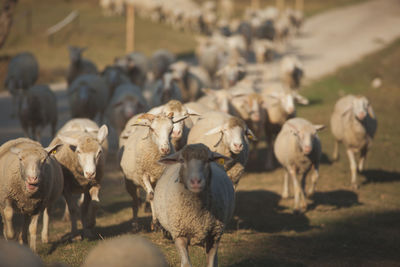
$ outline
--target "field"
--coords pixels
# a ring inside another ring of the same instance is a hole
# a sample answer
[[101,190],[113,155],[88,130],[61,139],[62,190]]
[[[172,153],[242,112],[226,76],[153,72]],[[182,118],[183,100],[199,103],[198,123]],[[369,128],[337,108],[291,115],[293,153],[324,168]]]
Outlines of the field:
[[[400,169],[399,165],[400,151],[400,128],[395,115],[400,113],[399,72],[398,63],[400,59],[400,39],[387,48],[316,82],[304,89],[304,94],[311,99],[311,106],[299,108],[298,115],[309,119],[315,123],[327,124],[327,129],[320,134],[323,148],[321,175],[316,194],[310,201],[309,210],[304,215],[294,215],[291,209],[294,199],[282,200],[280,196],[283,172],[281,168],[271,172],[264,172],[261,154],[265,151],[261,148],[257,162],[251,162],[247,172],[240,182],[237,193],[235,217],[222,239],[219,252],[220,266],[396,266],[400,261],[399,247],[400,231],[398,224],[400,217]],[[69,230],[69,224],[60,220],[62,210],[60,206],[55,213],[54,223],[50,227],[51,244],[39,246],[39,255],[47,262],[62,261],[74,266],[79,266],[90,249],[100,240],[123,234],[130,233],[130,198],[125,191],[121,174],[118,170],[112,154],[108,161],[108,170],[101,192],[101,209],[98,216],[97,225],[98,240],[69,242],[62,238]],[[378,131],[367,161],[366,170],[358,176],[361,187],[358,192],[350,191],[350,182],[348,161],[342,148],[340,162],[330,162],[333,143],[329,128],[329,115],[337,98],[345,93],[364,94],[372,101],[379,123]],[[163,238],[162,234],[149,232],[150,214],[140,211],[144,229],[138,234],[146,237],[162,248],[171,266],[179,266],[179,259],[172,242]],[[205,256],[202,248],[194,247],[189,251],[194,266],[205,266]],[[373,89],[369,82],[376,76],[382,77],[383,83],[382,89]]]

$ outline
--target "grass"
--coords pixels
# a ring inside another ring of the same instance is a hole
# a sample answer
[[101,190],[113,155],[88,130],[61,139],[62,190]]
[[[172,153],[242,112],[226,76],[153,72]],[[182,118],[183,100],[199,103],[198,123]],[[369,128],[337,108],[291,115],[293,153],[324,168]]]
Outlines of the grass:
[[[303,92],[311,101],[311,105],[299,108],[298,115],[307,118],[313,122],[327,124],[328,128],[320,134],[323,148],[323,156],[320,179],[315,196],[310,201],[310,208],[307,213],[299,215],[292,214],[293,199],[282,200],[280,196],[283,172],[280,168],[271,172],[262,171],[263,161],[261,157],[250,165],[237,190],[235,216],[222,239],[219,251],[220,266],[348,266],[397,266],[400,261],[400,231],[398,224],[400,217],[400,168],[399,164],[400,152],[400,126],[395,115],[400,113],[400,70],[397,65],[400,60],[400,39],[390,46],[310,85]],[[80,266],[89,250],[101,240],[128,233],[131,229],[129,221],[131,217],[130,198],[125,191],[121,174],[117,169],[114,158],[110,157],[106,176],[101,191],[101,207],[98,217],[96,230],[99,235],[99,240],[88,241],[60,242],[61,237],[69,232],[69,224],[60,220],[62,212],[61,207],[56,211],[54,223],[50,225],[51,243],[46,245],[39,244],[39,255],[47,262],[61,261],[73,266]],[[364,94],[371,100],[379,122],[378,131],[368,158],[366,170],[358,176],[361,188],[356,192],[350,190],[350,178],[348,162],[342,149],[340,162],[330,162],[333,144],[329,126],[329,116],[338,97],[346,93]],[[139,215],[143,221],[144,228],[139,234],[149,239],[163,250],[171,266],[179,266],[179,258],[172,242],[163,238],[161,233],[149,232],[150,214],[141,211]],[[190,247],[190,256],[194,266],[205,266],[205,258],[203,248]],[[383,86],[379,89],[373,89],[370,85],[371,80],[378,75],[383,79]]]

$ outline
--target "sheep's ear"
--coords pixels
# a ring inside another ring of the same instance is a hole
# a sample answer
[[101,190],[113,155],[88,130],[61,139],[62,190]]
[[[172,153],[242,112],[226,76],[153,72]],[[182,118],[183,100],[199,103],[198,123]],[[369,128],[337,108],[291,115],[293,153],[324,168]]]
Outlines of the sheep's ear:
[[172,121],[174,122],[172,123],[177,123],[183,120],[184,120],[190,116],[187,114],[186,115],[173,117]]
[[256,142],[257,140],[257,138],[252,131],[248,128],[247,128],[245,132],[248,139],[249,139]]
[[349,106],[348,108],[344,110],[341,114],[341,116],[345,116],[347,114],[352,111],[353,106]]
[[375,118],[375,113],[371,105],[369,103],[368,108],[368,113],[371,118],[375,119],[376,117]]
[[174,153],[159,160],[158,162],[162,164],[168,165],[172,164],[181,163],[183,162],[183,160],[181,156],[181,151]]
[[56,136],[65,144],[67,144],[76,148],[78,145],[78,140],[76,138],[68,137],[70,136],[61,135]]
[[204,134],[206,135],[210,135],[218,133],[223,131],[224,130],[226,125],[222,125],[218,126],[214,128],[213,128]]
[[294,125],[289,122],[284,123],[289,126],[290,129],[293,134],[297,135],[299,131],[298,130],[295,125]]
[[47,152],[47,153],[49,156],[53,154],[55,154],[60,150],[63,145],[64,144],[60,143],[50,147],[50,146],[43,149]]
[[98,133],[99,129],[98,128],[86,127],[85,127],[84,131],[88,133]]
[[232,161],[232,158],[228,157],[225,156],[216,152],[211,152],[209,156],[209,161],[213,161],[221,165],[224,165]]
[[97,138],[97,139],[101,145],[104,142],[107,137],[108,133],[108,129],[106,125],[104,125],[106,124],[102,125],[98,131]]
[[171,113],[168,113],[167,117],[171,119],[173,119],[174,115],[174,112],[169,112]]
[[189,116],[200,116],[202,115],[198,113],[192,109],[188,107],[186,107],[187,112]]
[[138,117],[134,123],[130,126],[150,126],[155,117],[155,115],[147,113],[145,113]]
[[316,130],[316,131],[320,131],[326,128],[326,126],[324,125],[313,125]]

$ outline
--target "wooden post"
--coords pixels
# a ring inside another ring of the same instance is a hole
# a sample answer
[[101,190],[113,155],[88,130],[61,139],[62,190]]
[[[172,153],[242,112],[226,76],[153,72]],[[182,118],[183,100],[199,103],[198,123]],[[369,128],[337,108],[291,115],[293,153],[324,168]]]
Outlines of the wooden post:
[[128,4],[127,6],[126,19],[126,52],[129,53],[133,51],[134,51],[135,27],[135,14],[134,5],[132,4]]
[[304,12],[304,0],[296,0],[296,9],[299,11]]

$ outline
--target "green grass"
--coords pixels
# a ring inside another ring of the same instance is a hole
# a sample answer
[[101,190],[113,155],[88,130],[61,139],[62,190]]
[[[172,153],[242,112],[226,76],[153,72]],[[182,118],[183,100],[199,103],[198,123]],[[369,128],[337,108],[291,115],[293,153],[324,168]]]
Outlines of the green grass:
[[[397,65],[400,60],[400,39],[388,47],[360,61],[318,81],[304,89],[304,94],[311,99],[311,105],[299,108],[298,115],[307,118],[313,122],[327,124],[328,128],[320,134],[324,154],[320,171],[321,175],[314,198],[310,202],[310,211],[301,215],[294,215],[291,210],[293,199],[282,200],[280,196],[282,182],[283,170],[279,169],[272,172],[265,172],[258,167],[263,164],[262,158],[250,165],[247,172],[240,182],[236,196],[236,204],[235,217],[222,239],[219,251],[220,266],[242,267],[253,266],[397,266],[400,261],[400,231],[398,224],[400,217],[400,168],[399,164],[400,152],[400,125],[396,117],[400,112],[400,70]],[[329,161],[333,145],[329,127],[329,117],[335,102],[344,93],[364,94],[369,98],[375,110],[378,120],[378,131],[367,161],[366,171],[358,176],[361,187],[357,192],[350,191],[350,178],[348,162],[342,147],[340,161],[333,163]],[[130,232],[130,198],[125,191],[121,174],[117,169],[115,160],[111,156],[101,192],[101,207],[98,217],[96,230],[99,234],[99,239],[112,237]],[[47,262],[61,261],[78,267],[83,261],[88,252],[98,241],[78,241],[63,243],[58,241],[69,231],[69,224],[59,220],[62,210],[58,209],[50,229],[52,243],[45,245],[39,245],[39,255]],[[172,242],[163,238],[161,233],[149,233],[150,214],[141,211],[139,215],[143,220],[144,230],[138,233],[152,241],[163,250],[171,266],[179,266],[179,258]],[[194,266],[205,266],[205,257],[203,249],[198,247],[190,247],[190,256]],[[373,89],[369,82],[378,75],[383,79],[383,86],[379,89]]]

